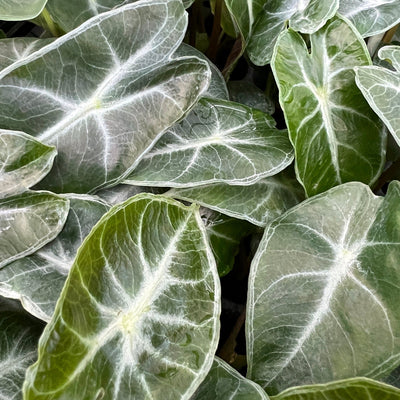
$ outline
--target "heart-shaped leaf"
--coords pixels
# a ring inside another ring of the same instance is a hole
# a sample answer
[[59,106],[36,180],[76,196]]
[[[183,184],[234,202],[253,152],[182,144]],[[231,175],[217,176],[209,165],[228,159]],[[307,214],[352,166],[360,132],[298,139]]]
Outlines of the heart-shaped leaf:
[[25,20],[34,18],[41,13],[46,4],[47,0],[0,0],[0,20],[14,21]]
[[214,184],[190,188],[173,189],[166,193],[172,197],[186,201],[193,202],[235,218],[246,220],[255,225],[264,227],[273,220],[284,212],[297,204],[304,199],[304,192],[296,180],[285,172],[278,175],[260,180],[254,184],[249,186],[233,186],[225,184]]
[[392,182],[385,198],[375,196],[365,184],[355,182],[338,186],[324,193],[307,200],[274,221],[267,229],[252,264],[250,274],[246,332],[248,351],[248,377],[257,381],[270,395],[292,386],[316,383],[323,383],[356,376],[379,378],[389,374],[400,362],[400,313],[398,305],[400,301],[400,269],[398,263],[400,256],[400,182]]
[[268,115],[240,104],[221,100],[201,99],[188,116],[165,133],[151,151],[147,153],[137,167],[124,182],[134,185],[177,187],[188,187],[217,182],[223,182],[235,185],[249,185],[264,177],[276,174],[288,166],[293,161],[293,150],[285,131],[280,131],[275,128],[275,121]]
[[312,196],[344,182],[357,181],[372,184],[380,174],[385,158],[386,135],[380,121],[363,98],[355,82],[353,67],[371,63],[365,43],[356,30],[340,17],[334,17],[322,29],[310,36],[311,46],[311,55],[301,35],[291,29],[282,33],[276,46],[272,62],[272,68],[280,90],[279,97],[289,131],[290,138],[295,149],[296,170],[298,178],[304,187],[308,196]]
[[363,37],[373,36],[386,31],[400,22],[399,4],[398,0],[340,0],[340,3],[338,12],[351,20]]
[[0,198],[18,194],[23,192],[41,180],[50,170],[52,166],[54,158],[57,153],[54,147],[47,146],[22,132],[0,130]]
[[65,199],[48,192],[25,192],[25,193],[0,200],[0,268],[3,267],[13,261],[33,253],[55,238],[62,229],[68,214],[69,206],[69,201]]
[[38,362],[27,371],[24,393],[26,400],[65,398],[77,400],[102,398],[107,399],[188,399],[204,378],[211,366],[219,335],[220,289],[215,261],[208,245],[204,227],[196,206],[186,207],[180,203],[160,196],[141,194],[113,208],[103,217],[85,240],[78,253],[52,318],[40,341]]
[[101,187],[114,184],[134,168],[145,151],[149,149],[166,129],[183,116],[208,86],[210,73],[207,63],[194,57],[172,60],[169,59],[182,40],[187,24],[187,15],[180,0],[154,0],[135,3],[102,14],[89,20],[78,28],[32,54],[19,63],[14,63],[12,71],[0,81],[0,126],[10,129],[18,129],[37,137],[43,142],[57,147],[58,153],[53,169],[39,186],[58,192],[70,192],[85,193]]
[[397,71],[392,71],[378,66],[356,67],[356,81],[358,86],[367,100],[369,104],[378,115],[384,122],[400,147],[400,46],[385,46],[379,50],[378,54],[381,59],[389,59]]
[[247,379],[241,375],[227,363],[217,357],[215,357],[212,367],[207,376],[190,400],[268,400],[269,398],[259,385]]
[[43,328],[40,323],[27,315],[16,302],[10,302],[0,297],[0,363],[1,367],[0,374],[0,399],[5,400],[17,400],[22,399],[22,387],[25,375],[25,370],[30,364],[36,360],[37,354],[37,343]]
[[271,400],[313,400],[317,399],[332,400],[351,400],[355,399],[360,400],[364,399],[373,400],[400,400],[400,390],[392,386],[366,378],[352,378],[345,380],[337,381],[322,385],[316,385],[302,386],[288,389],[278,395],[271,398]]
[[25,309],[33,315],[47,322],[51,319],[57,301],[74,260],[77,251],[85,238],[96,223],[110,208],[96,197],[84,195],[67,195],[70,204],[70,208],[68,216],[62,231],[54,240],[30,256],[17,260],[0,270],[0,295],[5,297],[19,299]]

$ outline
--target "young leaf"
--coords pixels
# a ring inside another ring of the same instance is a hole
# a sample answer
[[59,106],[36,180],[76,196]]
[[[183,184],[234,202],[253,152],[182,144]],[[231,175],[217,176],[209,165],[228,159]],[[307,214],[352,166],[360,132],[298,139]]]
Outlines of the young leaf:
[[187,24],[187,15],[180,0],[154,0],[135,3],[102,14],[89,20],[78,28],[32,54],[19,63],[14,63],[14,69],[0,81],[0,125],[12,129],[18,129],[38,137],[40,141],[57,146],[58,154],[53,169],[40,185],[58,192],[72,192],[83,193],[114,184],[134,168],[145,151],[152,146],[162,133],[184,115],[208,86],[210,75],[208,64],[197,58],[183,58],[170,61],[170,57],[182,40]]
[[246,220],[255,225],[264,227],[274,219],[304,199],[304,193],[301,187],[295,179],[285,173],[282,173],[276,176],[263,179],[250,186],[233,186],[225,184],[213,184],[191,188],[173,189],[166,193],[169,196],[186,201],[193,202],[235,218]]
[[293,160],[292,147],[285,131],[280,131],[275,128],[275,121],[268,115],[240,104],[221,100],[201,99],[190,114],[178,124],[169,129],[161,138],[151,151],[147,153],[137,167],[124,182],[134,185],[176,187],[188,187],[217,182],[223,182],[233,185],[249,185],[264,177],[276,174],[288,166]]
[[17,304],[5,302],[4,299],[0,298],[0,363],[1,367],[0,374],[0,399],[5,400],[17,400],[22,399],[22,387],[25,375],[25,370],[30,364],[36,360],[37,354],[37,343],[43,327],[40,323],[27,315],[23,311]]
[[247,379],[241,375],[227,363],[217,357],[215,357],[212,367],[207,376],[190,400],[268,400],[269,398],[259,385]]
[[363,40],[355,29],[338,16],[328,22],[322,29],[310,36],[311,55],[302,37],[297,33],[290,29],[281,34],[274,52],[272,68],[280,90],[279,97],[285,116],[291,140],[295,149],[296,170],[298,178],[304,187],[308,196],[312,196],[339,184],[353,180],[371,184],[376,180],[382,170],[385,157],[386,136],[380,121],[372,111],[358,89],[355,81],[353,67],[372,63]]
[[102,398],[109,399],[188,399],[206,375],[211,366],[219,335],[220,290],[215,261],[208,246],[204,227],[196,207],[186,207],[179,203],[161,196],[141,194],[113,208],[103,217],[85,240],[78,253],[57,305],[55,312],[40,341],[38,362],[27,371],[24,393],[26,400],[65,398],[77,400]]
[[309,1],[297,0],[261,0],[250,0],[246,2],[233,0],[226,0],[227,5],[240,30],[244,42],[247,43],[247,51],[252,62],[257,65],[264,65],[270,62],[275,44],[279,35],[284,30],[288,20],[293,29],[301,31],[305,33],[314,33],[323,26],[329,18],[333,17],[338,7],[338,0],[313,0]]
[[13,21],[25,20],[32,19],[39,15],[42,11],[46,4],[47,0],[0,0],[0,20]]
[[25,192],[25,193],[0,200],[0,268],[3,267],[13,261],[33,253],[55,238],[61,230],[67,217],[69,208],[69,201],[65,199],[48,192]]
[[0,199],[9,196],[18,194],[23,192],[38,182],[50,171],[55,157],[57,153],[55,147],[46,146],[23,132],[8,131],[0,129]]
[[384,122],[388,128],[399,146],[400,146],[400,46],[385,46],[379,50],[378,54],[381,59],[389,59],[397,71],[391,71],[384,68],[375,66],[361,67],[356,67],[356,81],[358,86],[372,108]]
[[400,390],[392,386],[366,378],[352,378],[345,380],[337,381],[322,385],[316,385],[302,386],[288,389],[276,396],[271,397],[271,400],[314,400],[318,399],[331,400],[360,400],[364,399],[373,400],[400,400]]
[[57,238],[30,256],[17,260],[0,270],[0,295],[5,297],[19,299],[26,310],[33,315],[47,322],[51,319],[56,304],[78,249],[89,232],[98,221],[110,208],[96,197],[84,195],[67,195],[70,202],[70,210],[63,229]]
[[386,31],[400,22],[399,4],[398,0],[340,0],[340,3],[338,12],[351,20],[363,37],[373,36]]
[[354,182],[335,187],[324,193],[307,200],[274,221],[267,229],[252,264],[250,275],[246,333],[248,349],[248,376],[272,394],[292,386],[325,382],[357,376],[379,378],[386,375],[400,363],[400,340],[398,334],[400,327],[400,313],[398,305],[400,301],[400,269],[397,261],[400,256],[400,182],[392,182],[385,198],[375,196],[365,184]]

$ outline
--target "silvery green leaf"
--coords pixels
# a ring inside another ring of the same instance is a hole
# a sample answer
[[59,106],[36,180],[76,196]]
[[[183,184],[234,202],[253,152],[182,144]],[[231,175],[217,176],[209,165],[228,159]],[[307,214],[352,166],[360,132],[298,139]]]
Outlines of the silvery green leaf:
[[322,29],[310,36],[311,46],[311,55],[301,35],[290,29],[281,34],[274,52],[272,67],[279,89],[279,97],[289,131],[289,135],[295,149],[296,170],[297,176],[309,196],[322,192],[336,185],[350,181],[360,181],[372,185],[382,170],[385,157],[386,134],[378,117],[374,114],[358,89],[355,81],[354,66],[372,64],[364,42],[356,30],[340,17],[334,17]]
[[210,68],[211,72],[211,80],[208,89],[203,94],[204,97],[226,100],[228,100],[229,96],[227,86],[225,80],[220,71],[202,52],[191,46],[183,42],[174,54],[174,57],[194,56],[199,58],[207,62]]
[[275,121],[268,115],[240,104],[221,100],[203,98],[197,104],[189,115],[179,123],[170,128],[144,157],[137,167],[124,182],[135,185],[170,187],[189,187],[218,182],[222,182],[234,185],[249,185],[264,177],[276,174],[288,166],[293,161],[293,150],[285,131],[280,131],[275,128]]
[[256,228],[252,225],[245,221],[230,217],[203,207],[200,210],[200,214],[205,226],[210,245],[216,261],[218,272],[220,277],[224,276],[230,272],[234,265],[235,258],[238,253],[241,239],[257,231]]
[[50,171],[55,157],[57,153],[54,147],[44,145],[28,135],[22,132],[0,130],[0,199],[8,196],[20,194],[38,182]]
[[375,66],[359,67],[356,68],[356,81],[358,86],[372,108],[384,122],[392,134],[398,145],[400,145],[400,46],[385,46],[379,50],[378,54],[381,59],[389,59],[396,70],[392,71],[384,68]]
[[214,184],[190,188],[172,189],[166,194],[172,197],[190,202],[194,202],[211,209],[235,218],[246,220],[255,225],[264,227],[273,220],[284,212],[297,204],[304,199],[304,193],[301,187],[295,179],[285,173],[263,179],[250,186],[233,186],[225,184]]
[[215,357],[212,367],[207,376],[190,400],[268,400],[269,398],[259,385],[247,379],[240,374],[228,364],[219,358]]
[[29,56],[36,51],[40,49],[55,40],[53,38],[39,39],[31,37],[19,37],[17,38],[9,38],[0,40],[0,69],[2,76],[6,73],[5,69],[12,70],[12,64],[20,62]]
[[30,256],[17,260],[0,270],[0,295],[5,297],[19,299],[26,310],[33,315],[47,322],[51,319],[55,306],[75,257],[78,249],[89,232],[102,216],[108,211],[109,207],[96,197],[84,195],[66,195],[70,202],[70,210],[63,229],[59,235],[51,242]]
[[227,5],[237,24],[244,40],[247,44],[247,51],[252,62],[257,65],[264,65],[270,62],[275,44],[279,35],[285,28],[288,22],[295,30],[299,30],[304,33],[314,33],[324,25],[335,13],[338,7],[339,0],[252,0],[240,2],[235,0],[226,0]]
[[28,369],[24,389],[25,400],[64,399],[163,399],[167,400],[188,399],[205,377],[212,364],[219,334],[220,290],[216,265],[207,241],[205,230],[196,206],[188,207],[165,197],[141,194],[113,208],[103,217],[85,240],[78,253],[51,320],[41,337],[38,361]]
[[0,268],[3,267],[13,261],[33,253],[55,238],[61,230],[67,217],[69,208],[69,201],[63,198],[48,192],[28,192],[22,194],[6,198],[0,200]]
[[275,111],[275,106],[272,100],[266,96],[264,92],[256,86],[250,81],[246,81],[230,81],[228,84],[230,99],[235,102],[243,104],[249,107],[255,108],[268,114],[272,115]]
[[110,205],[116,205],[123,202],[136,195],[142,193],[163,194],[167,189],[163,188],[147,187],[143,187],[124,184],[120,184],[110,188],[99,190],[101,191],[96,192],[96,196],[97,196]]
[[400,313],[398,305],[400,300],[400,272],[397,261],[400,256],[400,228],[397,222],[400,217],[400,183],[395,181],[390,184],[385,198],[375,196],[366,185],[356,182],[341,185],[305,201],[277,219],[267,228],[251,267],[247,308],[246,336],[247,340],[248,377],[261,385],[268,393],[273,394],[292,386],[325,383],[335,380],[361,376],[379,379],[389,374],[400,362],[400,340],[398,334],[400,327]]
[[26,20],[31,19],[39,15],[42,11],[46,4],[47,0],[0,0],[0,20],[13,21]]
[[[47,6],[48,11],[55,23],[67,32],[72,30],[91,18],[100,14],[125,5],[138,2],[140,0],[71,0],[67,2],[64,0],[49,0]],[[189,7],[193,1],[191,0],[180,0],[183,4],[185,8]],[[148,18],[152,18],[150,13]]]
[[400,22],[400,5],[398,0],[340,0],[340,3],[338,12],[351,20],[363,37],[373,36],[386,31]]
[[166,129],[182,117],[208,86],[210,74],[208,66],[205,62],[194,57],[170,60],[171,56],[182,40],[187,24],[187,15],[180,0],[154,0],[135,3],[102,14],[86,22],[78,28],[32,54],[19,63],[13,63],[14,69],[0,81],[0,125],[9,129],[18,129],[37,137],[40,141],[57,147],[58,153],[53,169],[41,183],[41,187],[58,192],[89,192],[105,186],[113,185],[135,167],[143,153],[149,149]]
[[271,397],[271,400],[315,400],[319,399],[330,400],[360,400],[364,399],[373,400],[396,400],[400,399],[400,390],[392,386],[366,378],[361,377],[359,378],[354,378],[317,385],[301,386],[288,389],[276,396]]
[[0,297],[0,363],[1,367],[0,372],[0,400],[18,400],[22,399],[22,387],[25,375],[26,368],[36,360],[37,354],[37,343],[43,328],[41,324],[24,313],[20,306],[16,304],[9,303]]

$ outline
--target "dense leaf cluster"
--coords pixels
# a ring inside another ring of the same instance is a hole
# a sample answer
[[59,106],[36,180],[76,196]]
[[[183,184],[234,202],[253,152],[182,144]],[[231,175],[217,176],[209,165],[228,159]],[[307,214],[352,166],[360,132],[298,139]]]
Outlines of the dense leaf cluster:
[[43,28],[43,38],[2,38],[0,47],[0,399],[11,400],[184,400],[303,400],[400,400],[400,187],[399,178],[400,142],[400,48],[395,30],[400,22],[400,0],[130,0],[0,0],[0,21],[29,21]]

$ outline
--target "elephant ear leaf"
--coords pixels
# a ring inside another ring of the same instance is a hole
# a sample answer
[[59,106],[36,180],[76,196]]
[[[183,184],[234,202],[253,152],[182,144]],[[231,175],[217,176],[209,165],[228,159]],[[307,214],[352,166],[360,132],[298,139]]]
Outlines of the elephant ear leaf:
[[14,64],[3,72],[0,87],[0,125],[4,128],[23,131],[36,137],[43,143],[56,146],[58,154],[53,168],[39,186],[57,192],[87,193],[114,184],[133,169],[143,155],[157,140],[164,131],[185,115],[208,85],[211,73],[207,62],[195,57],[186,57],[172,60],[171,56],[182,41],[187,25],[187,14],[180,0],[154,0],[129,4],[92,18],[79,27]]
[[400,146],[400,120],[399,116],[400,110],[400,46],[385,46],[379,50],[378,56],[382,59],[389,60],[397,71],[393,71],[377,66],[372,66],[356,67],[356,82],[371,107],[385,123],[398,145]]
[[274,221],[267,229],[252,264],[249,285],[246,332],[248,349],[248,377],[261,385],[268,393],[273,394],[292,386],[326,383],[334,380],[362,376],[379,379],[389,374],[400,362],[400,341],[397,333],[400,328],[399,295],[400,273],[397,260],[400,256],[400,228],[397,221],[400,216],[400,182],[391,182],[385,198],[375,196],[367,186],[358,182],[343,184],[305,201]]
[[196,206],[187,207],[176,201],[160,196],[140,194],[113,208],[102,218],[85,240],[78,253],[56,307],[55,312],[40,341],[38,361],[28,370],[24,387],[25,400],[68,398],[76,400],[104,398],[109,399],[145,399],[160,398],[168,400],[189,399],[211,367],[219,336],[220,288],[216,265],[207,241],[205,229]]
[[0,0],[0,20],[13,21],[25,20],[32,19],[39,15],[45,7],[47,0]]
[[0,130],[0,199],[6,197],[19,194],[25,191],[39,181],[50,171],[55,157],[57,153],[55,147],[44,145],[28,135],[22,132]]

